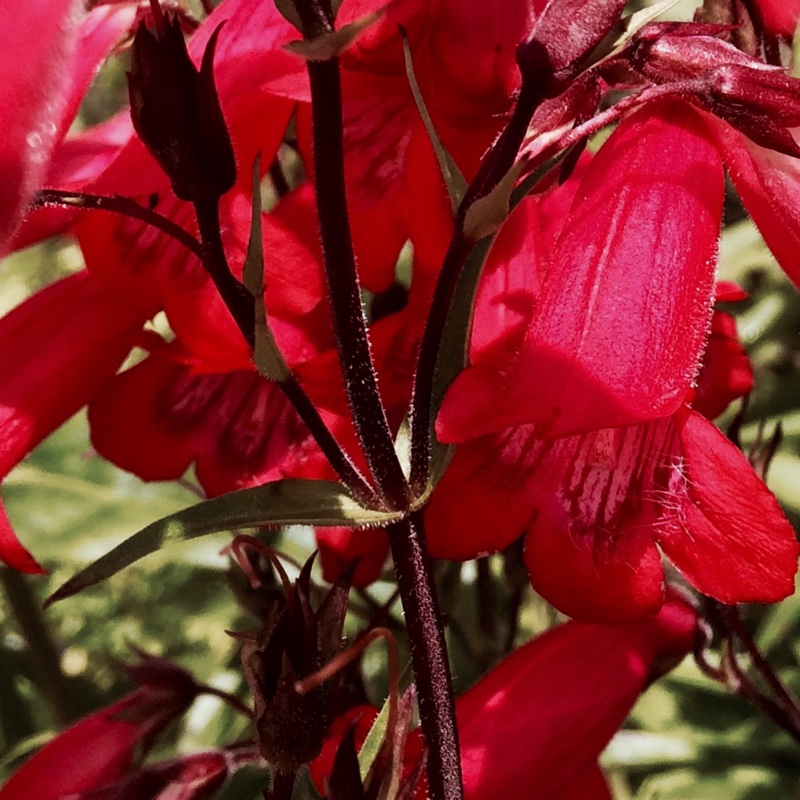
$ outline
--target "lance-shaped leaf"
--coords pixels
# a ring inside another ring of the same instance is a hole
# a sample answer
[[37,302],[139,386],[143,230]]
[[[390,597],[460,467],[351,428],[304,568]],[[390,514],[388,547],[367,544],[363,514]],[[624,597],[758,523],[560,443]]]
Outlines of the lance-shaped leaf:
[[173,542],[185,541],[212,533],[239,528],[268,526],[275,527],[298,524],[321,526],[351,525],[361,527],[389,524],[402,518],[402,512],[387,512],[364,509],[336,482],[288,479],[234,492],[208,500],[156,521],[124,541],[69,580],[48,599],[49,604],[73,595],[114,575],[131,564]]
[[247,290],[253,295],[255,306],[255,338],[254,361],[259,372],[265,377],[278,383],[285,382],[289,376],[289,370],[268,323],[264,295],[264,258],[262,220],[262,209],[260,189],[260,157],[256,157],[253,168],[253,185],[251,201],[251,218],[250,233],[243,270],[243,282]]
[[467,182],[450,154],[444,146],[436,130],[426,105],[415,73],[410,45],[406,31],[401,27],[400,31],[403,42],[403,49],[407,79],[417,108],[434,151],[440,171],[445,182],[454,218],[467,189]]
[[445,399],[436,429],[441,441],[457,442],[521,423],[540,423],[540,436],[559,436],[595,429],[633,424],[670,415],[679,407],[695,375],[710,316],[717,245],[723,198],[723,178],[720,160],[702,122],[687,106],[669,103],[643,111],[623,123],[587,169],[563,229],[535,314],[517,353],[483,360],[461,374]]

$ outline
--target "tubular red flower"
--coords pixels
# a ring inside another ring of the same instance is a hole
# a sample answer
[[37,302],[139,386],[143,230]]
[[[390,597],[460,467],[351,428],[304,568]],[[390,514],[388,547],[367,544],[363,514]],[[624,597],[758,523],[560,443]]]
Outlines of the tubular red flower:
[[27,761],[0,790],[0,800],[58,800],[112,784],[124,776],[134,761],[167,724],[186,710],[194,698],[195,691],[192,685],[155,681],[150,685],[144,685],[118,702],[79,721],[58,735]]
[[[83,14],[81,1],[57,2],[50,0],[33,0],[18,10],[6,9],[0,35],[3,57],[0,61],[0,105],[3,135],[0,145],[0,182],[4,186],[0,207],[0,252],[5,252],[5,243],[19,223],[30,197],[44,175],[62,118],[67,110],[70,88],[69,68],[77,42],[78,27]],[[31,41],[37,41],[37,47],[31,48]]]
[[525,340],[512,359],[480,361],[460,375],[446,397],[437,422],[437,432],[442,441],[457,442],[519,423],[536,423],[540,436],[555,437],[604,427],[631,424],[666,416],[679,408],[696,373],[711,308],[714,264],[721,216],[723,180],[720,160],[699,117],[684,105],[668,104],[639,112],[620,127],[588,166],[562,233]]
[[[33,447],[87,403],[106,381],[112,377],[132,346],[144,321],[123,299],[107,293],[84,271],[56,283],[37,294],[0,320],[0,370],[5,377],[0,387],[0,417],[3,433],[0,442],[0,478],[4,477]],[[7,527],[1,541],[7,543],[0,548],[0,558],[14,566],[24,566],[27,557],[15,547]],[[43,380],[53,387],[53,391],[42,391]]]
[[[696,616],[692,608],[672,596],[658,615],[633,623],[611,627],[569,622],[551,630],[515,651],[456,701],[466,800],[493,800],[498,797],[535,797],[542,800],[607,800],[611,795],[596,761],[645,686],[678,663],[693,645]],[[369,707],[359,707],[334,722],[320,757],[311,764],[311,776],[321,791],[332,767],[336,748],[351,724],[356,726],[356,748],[360,747],[377,713]],[[420,756],[419,732],[414,730],[407,739],[404,763],[405,778]],[[415,797],[424,797],[424,786]]]
[[466,799],[473,800],[515,796],[559,800],[568,789],[577,797],[598,798],[606,797],[597,781],[595,766],[598,756],[627,715],[638,695],[663,669],[664,664],[674,665],[692,646],[695,618],[693,611],[680,601],[671,600],[657,616],[637,623],[609,628],[572,622],[549,631],[511,655],[457,701],[457,706]]

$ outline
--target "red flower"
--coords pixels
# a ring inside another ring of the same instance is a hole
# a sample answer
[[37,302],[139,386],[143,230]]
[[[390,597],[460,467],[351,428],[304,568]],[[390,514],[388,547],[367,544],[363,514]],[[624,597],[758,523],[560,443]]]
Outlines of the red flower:
[[[86,404],[107,380],[112,377],[132,346],[143,322],[124,298],[106,292],[84,271],[60,281],[35,295],[0,320],[0,340],[5,343],[0,352],[0,370],[5,377],[0,385],[0,416],[4,433],[0,442],[0,478],[4,477],[32,448]],[[33,572],[42,570],[17,541],[0,507],[0,560],[23,571]],[[43,391],[43,382],[52,389]]]
[[[716,418],[736,399],[747,396],[754,389],[754,378],[749,359],[738,337],[735,319],[729,314],[715,307],[711,321],[710,332],[691,405],[697,411],[710,419]],[[747,295],[737,285],[719,283],[716,292],[716,302],[733,302],[745,299]]]
[[3,135],[0,145],[0,183],[4,187],[0,204],[0,253],[6,253],[6,241],[14,232],[34,191],[42,183],[53,148],[63,136],[76,114],[81,98],[97,68],[132,20],[133,8],[98,9],[85,16],[81,0],[32,0],[19,8],[6,10],[0,35],[0,118]]
[[[456,701],[466,800],[488,800],[499,797],[535,797],[542,800],[604,800],[611,798],[596,759],[624,720],[637,697],[648,684],[677,664],[692,647],[696,615],[682,602],[672,598],[657,616],[625,625],[609,627],[570,622],[545,633],[513,653]],[[311,766],[311,775],[320,791],[331,768],[336,747],[349,726],[356,723],[356,746],[360,746],[376,714],[362,707],[334,723],[321,756]],[[419,731],[411,731],[405,755],[406,777],[421,755]]]
[[258,754],[251,749],[220,749],[198,752],[145,766],[110,785],[77,793],[68,800],[142,800],[147,797],[156,800],[207,800],[215,795],[229,776],[244,764],[258,760]]
[[[450,388],[436,426],[443,441],[464,441],[426,512],[432,554],[460,560],[502,548],[526,531],[526,562],[534,588],[564,612],[588,620],[621,620],[656,611],[664,600],[664,577],[659,548],[698,589],[725,602],[774,601],[791,594],[798,550],[794,533],[775,501],[738,450],[698,414],[683,408],[696,372],[709,318],[715,249],[721,209],[721,169],[707,132],[688,108],[672,104],[643,112],[626,121],[589,165],[566,220],[524,339],[516,334],[508,346],[473,353],[473,363]],[[479,311],[475,324],[478,339],[483,321]]]
[[364,588],[378,579],[389,552],[388,538],[380,531],[335,527],[318,529],[316,533],[317,545],[319,549],[322,572],[326,581],[333,583],[352,562],[358,560],[358,565],[352,579],[352,586]]
[[186,711],[196,695],[196,687],[189,674],[155,659],[146,658],[142,663],[131,668],[132,675],[140,677],[141,687],[118,702],[79,721],[57,736],[27,761],[0,790],[0,800],[63,800],[64,796],[76,795],[114,783],[127,773],[135,759],[148,747],[167,724]]
[[765,28],[770,32],[788,37],[794,36],[800,15],[800,2],[796,0],[756,0],[755,5],[760,13]]

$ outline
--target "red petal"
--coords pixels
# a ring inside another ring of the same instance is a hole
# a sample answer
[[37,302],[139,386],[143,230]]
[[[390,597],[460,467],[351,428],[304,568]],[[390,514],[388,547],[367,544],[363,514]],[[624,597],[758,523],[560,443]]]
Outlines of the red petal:
[[663,422],[621,429],[608,429],[547,443],[536,465],[538,480],[531,482],[530,499],[535,513],[526,537],[525,560],[534,588],[560,610],[581,620],[611,622],[633,618],[658,610],[663,602],[664,578],[660,556],[653,541],[661,508],[653,502],[652,477],[674,449],[675,432],[671,423]]
[[187,424],[176,424],[166,411],[173,393],[172,384],[187,370],[186,366],[159,356],[151,356],[130,369],[116,376],[89,406],[89,418],[93,447],[106,459],[146,480],[172,480],[180,478],[188,468],[195,453],[195,429]]
[[32,574],[41,574],[46,572],[18,540],[13,530],[1,502],[0,504],[0,560],[8,566],[21,572]]
[[545,248],[541,228],[539,205],[534,198],[527,198],[511,215],[499,234],[488,258],[479,286],[470,344],[470,358],[473,363],[500,358],[504,350],[509,357],[519,349],[532,316],[541,290],[541,282],[548,265],[548,252]]
[[712,318],[711,330],[698,376],[696,390],[691,404],[694,409],[709,419],[713,419],[720,415],[732,401],[750,394],[754,386],[754,378],[749,359],[739,340],[735,321],[733,316],[715,309]]
[[[221,749],[194,753],[169,760],[149,764],[126,776],[112,785],[80,795],[72,800],[142,800],[147,797],[157,800],[209,800],[225,782],[230,772],[236,769],[236,756]],[[247,760],[259,760],[253,757]]]
[[800,262],[797,257],[800,246],[800,160],[795,158],[760,147],[727,125],[717,120],[714,124],[714,130],[735,188],[770,249],[789,277],[796,285],[800,285]]
[[645,110],[624,122],[589,165],[568,218],[525,342],[515,361],[465,370],[447,395],[439,419],[438,433],[447,441],[460,441],[521,422],[540,422],[542,434],[553,437],[580,431],[637,423],[665,416],[679,407],[693,379],[707,327],[713,288],[713,273],[723,198],[722,168],[718,156],[695,112],[678,103]]
[[[115,372],[130,350],[143,322],[121,299],[102,291],[85,271],[59,281],[38,293],[0,320],[0,371],[4,376],[0,389],[0,418],[4,433],[0,445],[0,477],[4,475],[39,442],[83,406]],[[43,391],[43,380],[54,390]]]
[[7,7],[0,33],[0,127],[3,133],[0,143],[0,185],[4,186],[0,200],[0,246],[4,249],[6,240],[14,231],[33,192],[41,182],[69,100],[70,82],[69,69],[77,41],[78,27],[83,14],[81,0],[32,0],[14,11]]
[[164,353],[158,353],[114,378],[90,405],[89,412],[93,443],[101,455],[146,480],[165,480],[181,477],[192,460],[196,462],[198,480],[210,496],[283,477],[281,466],[305,440],[307,431],[276,385],[266,381],[253,370],[214,374],[199,374],[177,360],[181,351],[173,347]]
[[736,302],[745,300],[749,297],[748,293],[737,284],[729,281],[718,281],[715,290],[715,302]]
[[540,478],[536,470],[536,462],[543,443],[534,439],[530,425],[473,440],[459,447],[451,465],[433,495],[425,511],[425,524],[429,550],[434,557],[455,560],[468,560],[504,549],[523,534],[532,517],[534,501],[532,492]]
[[679,512],[682,524],[673,524],[659,532],[658,542],[665,554],[697,589],[725,603],[776,602],[793,593],[799,550],[794,531],[774,497],[755,473],[742,454],[721,432],[697,412],[687,411],[680,434],[684,460],[681,492],[683,497]]
[[766,29],[773,33],[791,37],[795,34],[800,14],[800,0],[755,0],[755,4],[762,15],[763,23]]
[[[658,616],[635,623],[610,627],[571,622],[545,633],[511,655],[457,701],[457,707],[466,797],[470,800],[510,797],[563,800],[566,788],[574,789],[575,779],[594,770],[597,757],[622,722],[648,680],[658,658],[690,651],[696,617],[686,605],[671,601]],[[604,797],[587,793],[579,797]]]
[[[69,190],[79,190],[106,169],[115,159],[121,146],[126,142],[130,134],[130,113],[124,112],[113,117],[107,121],[60,143],[54,151],[43,185]],[[66,232],[80,213],[76,210],[48,207],[36,210],[28,215],[13,240],[13,249],[20,249],[48,237]]]
[[561,793],[560,800],[614,800],[603,772],[599,766],[593,766],[577,775]]
[[533,588],[559,610],[578,619],[611,623],[633,619],[658,611],[664,600],[664,574],[659,553],[653,542],[653,532],[649,527],[632,525],[617,531],[617,542],[599,541],[593,536],[577,536],[571,531],[569,518],[543,510],[530,527],[526,539],[524,557]]
[[[0,387],[0,419],[4,433],[0,446],[0,479],[46,436],[58,427],[84,405],[114,373],[131,348],[143,321],[133,315],[127,305],[103,293],[84,271],[65,279],[38,293],[0,320],[0,370],[5,377]],[[4,512],[0,508],[0,557],[4,562],[25,572],[43,571],[16,540]],[[55,389],[43,391],[42,380]]]
[[[105,786],[119,779],[129,768],[143,739],[154,731],[154,719],[150,717],[141,718],[141,703],[150,693],[140,689],[119,702],[81,720],[60,734],[29,759],[0,790],[0,800],[60,800],[65,796]],[[129,719],[119,717],[126,714]]]
[[438,4],[436,16],[426,48],[418,59],[422,61],[417,70],[429,106],[450,116],[453,121],[504,113],[509,109],[511,96],[519,86],[519,72],[515,59],[516,47],[529,31],[533,19],[535,3],[530,0],[495,0],[477,3],[463,3],[456,0],[445,0]]
[[320,561],[324,579],[331,583],[335,582],[346,568],[358,559],[358,564],[352,582],[353,586],[362,588],[369,585],[379,578],[389,550],[389,541],[383,530],[362,530],[340,527],[316,528],[316,539],[320,554]]

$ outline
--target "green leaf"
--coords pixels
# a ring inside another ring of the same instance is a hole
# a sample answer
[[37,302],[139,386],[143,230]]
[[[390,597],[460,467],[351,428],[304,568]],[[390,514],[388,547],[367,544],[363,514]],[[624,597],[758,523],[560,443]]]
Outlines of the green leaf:
[[646,779],[636,796],[638,800],[774,800],[793,797],[794,780],[790,773],[782,774],[778,772],[754,766],[743,766],[730,769],[704,773],[687,769],[671,771]]
[[243,271],[243,282],[246,289],[253,295],[255,306],[255,337],[254,362],[261,375],[267,379],[282,383],[289,378],[290,372],[268,324],[264,296],[264,254],[263,249],[262,216],[259,157],[254,162],[252,179],[251,218],[250,233]]
[[279,527],[296,524],[324,526],[348,525],[358,527],[389,524],[402,518],[402,512],[385,512],[364,509],[346,493],[341,485],[335,482],[288,479],[230,493],[203,502],[158,520],[127,539],[69,580],[48,599],[49,604],[73,595],[112,576],[131,564],[173,542],[185,541],[212,533],[244,527]]
[[415,74],[410,46],[405,30],[401,26],[400,30],[402,39],[407,79],[416,105],[436,156],[437,162],[446,186],[451,203],[452,212],[455,217],[460,204],[466,193],[468,187],[467,182],[454,160],[444,146],[434,126],[423,97]]
[[372,765],[379,753],[386,736],[389,719],[389,698],[387,698],[378,716],[375,720],[359,752],[358,757],[359,764],[362,781],[365,781],[368,773]]

